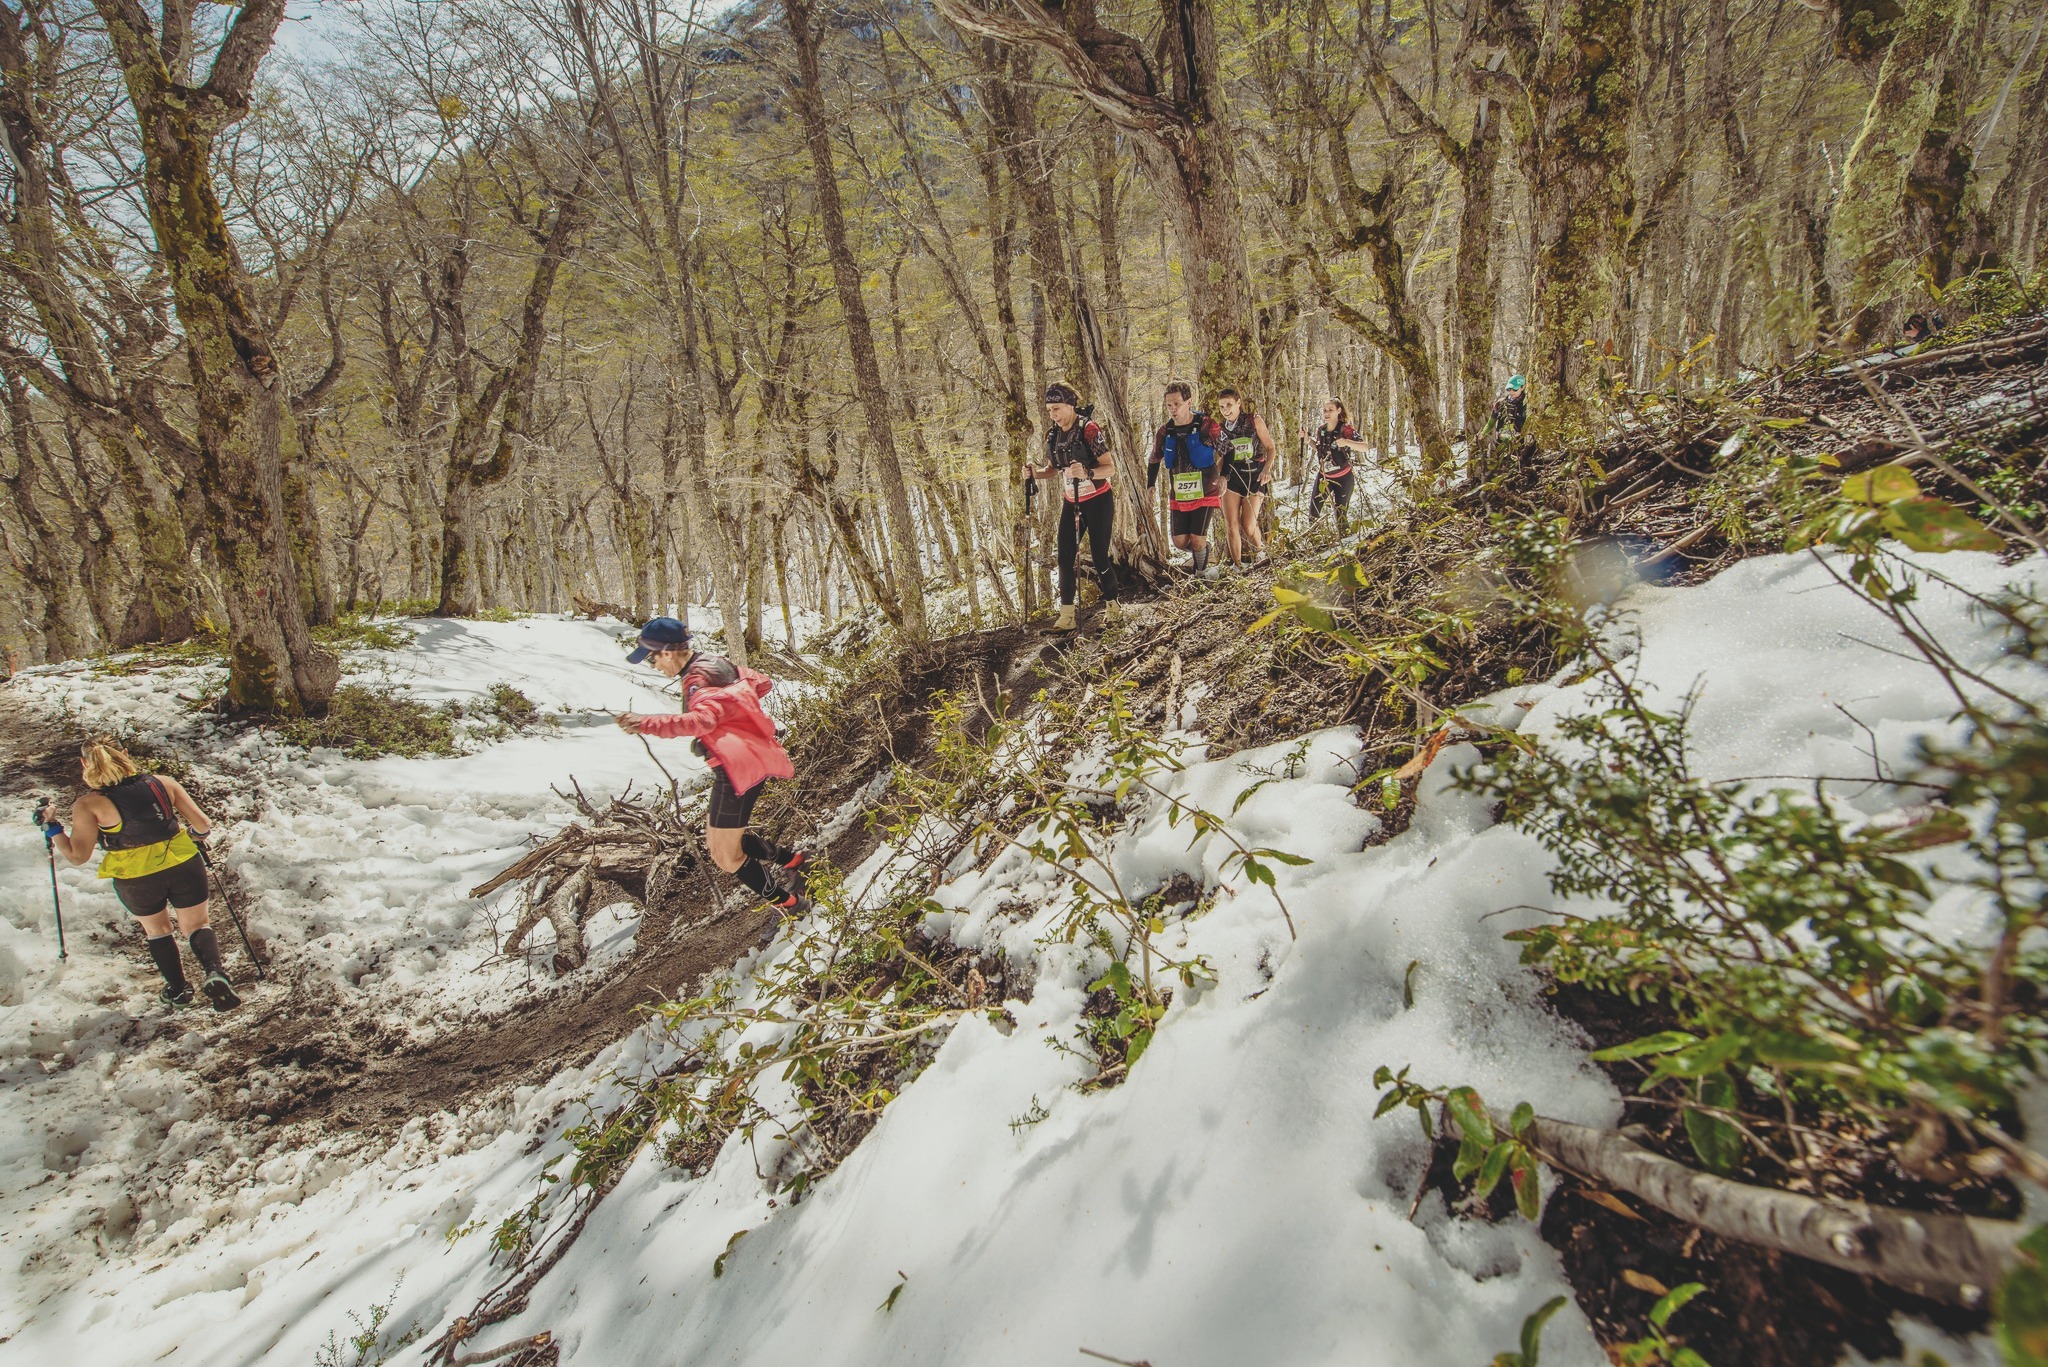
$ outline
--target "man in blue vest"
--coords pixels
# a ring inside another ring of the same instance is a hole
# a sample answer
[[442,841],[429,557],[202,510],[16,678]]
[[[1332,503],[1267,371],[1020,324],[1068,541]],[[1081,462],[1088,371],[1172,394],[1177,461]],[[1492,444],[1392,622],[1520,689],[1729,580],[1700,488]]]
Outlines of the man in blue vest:
[[1148,464],[1148,488],[1155,487],[1162,467],[1169,473],[1170,533],[1174,547],[1190,552],[1189,569],[1193,575],[1204,575],[1208,564],[1207,534],[1212,515],[1221,502],[1222,470],[1216,452],[1223,438],[1217,422],[1193,408],[1191,386],[1175,380],[1164,391],[1169,420],[1158,429]]

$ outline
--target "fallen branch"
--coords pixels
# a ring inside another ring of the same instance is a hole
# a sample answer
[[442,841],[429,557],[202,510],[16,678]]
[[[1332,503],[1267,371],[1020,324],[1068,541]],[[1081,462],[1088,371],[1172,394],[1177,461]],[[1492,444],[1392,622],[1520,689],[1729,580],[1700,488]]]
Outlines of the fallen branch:
[[1905,1211],[1853,1201],[1825,1200],[1719,1178],[1653,1153],[1618,1132],[1538,1117],[1530,1132],[1530,1147],[1545,1161],[1615,1190],[1625,1191],[1671,1215],[1721,1237],[1785,1252],[1878,1280],[1930,1299],[1974,1308],[1980,1306],[2020,1260],[2016,1246],[2026,1231],[2019,1223],[1956,1215]]
[[515,1340],[494,1350],[463,1355],[452,1359],[452,1367],[475,1367],[520,1353],[548,1347],[552,1341],[551,1332],[544,1331],[529,1337]]

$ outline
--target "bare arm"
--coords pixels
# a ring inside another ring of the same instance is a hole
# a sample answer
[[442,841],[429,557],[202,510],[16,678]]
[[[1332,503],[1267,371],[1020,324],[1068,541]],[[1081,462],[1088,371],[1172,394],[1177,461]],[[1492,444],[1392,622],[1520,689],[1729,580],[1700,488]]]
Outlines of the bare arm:
[[1259,448],[1263,452],[1257,476],[1262,483],[1273,462],[1277,457],[1277,444],[1262,416],[1254,414],[1255,434]]
[[178,781],[163,776],[160,781],[171,796],[174,808],[195,834],[204,835],[210,832],[211,826],[210,820]]
[[71,814],[71,829],[69,833],[59,833],[50,837],[50,844],[73,865],[83,865],[92,855],[101,827],[100,807],[107,805],[106,800],[89,793],[74,803]]

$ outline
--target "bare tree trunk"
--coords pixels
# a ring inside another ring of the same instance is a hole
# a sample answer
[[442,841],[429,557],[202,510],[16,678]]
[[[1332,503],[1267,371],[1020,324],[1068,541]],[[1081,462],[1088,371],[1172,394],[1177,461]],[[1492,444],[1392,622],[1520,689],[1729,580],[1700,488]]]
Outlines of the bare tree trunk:
[[792,94],[803,122],[827,252],[830,258],[856,382],[888,514],[889,546],[898,587],[903,632],[914,641],[927,636],[923,597],[923,580],[910,504],[861,285],[861,273],[849,244],[824,104],[818,50],[820,35],[809,0],[785,0],[784,14],[796,48],[799,80]]
[[[555,194],[551,221],[523,301],[519,343],[511,363],[488,380],[478,397],[459,413],[451,440],[443,512],[440,600],[435,613],[440,616],[474,616],[481,608],[476,560],[481,498],[511,475],[528,427],[552,294],[582,217],[582,196],[587,167],[580,159],[571,187]],[[498,418],[495,442],[488,433],[494,417]]]
[[1245,213],[1223,84],[1214,13],[1209,0],[1166,0],[1164,29],[1157,48],[1162,71],[1156,75],[1142,43],[1101,23],[1092,4],[1081,0],[1052,9],[1031,0],[986,9],[978,0],[937,0],[940,12],[962,29],[1009,45],[1036,48],[1056,60],[1090,103],[1133,137],[1141,160],[1175,230],[1189,283],[1188,309],[1194,320],[1201,357],[1198,379],[1204,394],[1232,384],[1262,393],[1244,228]]
[[5,486],[17,519],[29,540],[28,555],[14,554],[12,538],[5,538],[14,567],[42,602],[38,630],[43,638],[45,660],[54,661],[89,655],[97,641],[79,579],[78,566],[65,545],[71,539],[44,508],[37,492],[46,461],[24,383],[16,374],[4,375],[4,410],[8,416],[10,445],[15,457],[12,475],[0,470],[0,484]]

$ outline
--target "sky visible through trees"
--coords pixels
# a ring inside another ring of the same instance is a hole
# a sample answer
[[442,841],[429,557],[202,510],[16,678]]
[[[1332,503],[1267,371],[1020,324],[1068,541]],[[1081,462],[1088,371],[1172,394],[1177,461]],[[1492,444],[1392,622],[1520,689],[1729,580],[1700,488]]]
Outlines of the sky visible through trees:
[[[1325,396],[1343,399],[1370,445],[1419,479],[1452,481],[1503,380],[1528,376],[1531,439],[1550,450],[1627,418],[1631,391],[1705,386],[1828,348],[1887,342],[1911,313],[1951,312],[2037,264],[2047,179],[2041,12],[2016,0],[1608,0],[1345,4],[1322,0],[700,6],[657,0],[378,0],[311,6],[9,0],[0,30],[8,221],[0,230],[0,377],[5,383],[0,641],[21,664],[208,631],[229,643],[233,702],[254,711],[318,710],[335,670],[307,629],[380,604],[447,613],[715,603],[734,655],[756,651],[774,622],[872,610],[910,636],[1013,618],[1045,604],[1050,510],[1025,504],[1021,466],[1041,453],[1045,383],[1071,382],[1107,426],[1128,488],[1169,379],[1241,390],[1279,439],[1284,480],[1304,469],[1300,438]],[[1161,544],[1125,498],[1117,554],[1142,575],[1162,570]]]

